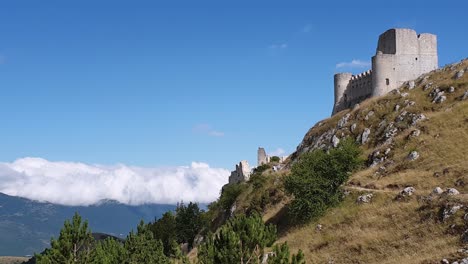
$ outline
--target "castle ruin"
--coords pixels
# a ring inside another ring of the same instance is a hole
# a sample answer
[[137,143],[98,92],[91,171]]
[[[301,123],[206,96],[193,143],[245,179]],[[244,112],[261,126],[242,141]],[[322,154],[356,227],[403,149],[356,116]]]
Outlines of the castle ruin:
[[233,172],[232,170],[230,177],[229,175],[229,184],[234,184],[247,181],[249,180],[251,172],[251,170],[247,161],[246,160],[242,160],[237,166],[236,164],[236,168]]
[[[269,163],[272,156],[268,155],[263,147],[259,147],[257,153],[257,166],[261,166],[261,165]],[[279,160],[280,163],[284,162],[288,157],[289,156],[278,156]]]
[[383,95],[400,86],[405,82],[415,79],[425,73],[429,72],[438,68],[437,39],[436,35],[426,33],[422,34],[417,34],[413,29],[390,29],[380,35],[376,51],[376,55],[372,57],[372,69],[356,75],[349,73],[338,73],[334,75],[334,102],[333,114],[345,109],[353,107],[356,104],[368,98]]

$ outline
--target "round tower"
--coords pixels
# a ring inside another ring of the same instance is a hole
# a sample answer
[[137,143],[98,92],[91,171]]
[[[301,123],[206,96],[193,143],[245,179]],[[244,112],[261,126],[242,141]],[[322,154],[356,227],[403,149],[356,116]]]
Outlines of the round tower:
[[343,97],[345,93],[349,83],[352,77],[352,73],[338,73],[334,75],[334,109],[333,113],[335,113],[341,110],[344,105],[344,99]]

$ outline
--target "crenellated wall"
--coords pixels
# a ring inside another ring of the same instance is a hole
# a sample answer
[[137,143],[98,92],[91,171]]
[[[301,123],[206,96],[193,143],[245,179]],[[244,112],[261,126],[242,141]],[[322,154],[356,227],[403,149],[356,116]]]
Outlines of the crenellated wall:
[[334,80],[335,82],[335,103],[333,113],[335,113],[347,108],[349,108],[371,96],[372,92],[372,70],[367,71],[354,76],[350,73],[341,73],[335,74]]
[[334,103],[333,114],[350,107],[370,97],[379,96],[383,95],[392,90],[397,88],[407,81],[412,80],[423,74],[438,68],[437,41],[436,35],[424,33],[418,35],[413,29],[390,29],[379,36],[376,52],[376,55],[372,57],[372,70],[356,75],[349,73],[341,73],[335,74],[334,79],[335,105]]

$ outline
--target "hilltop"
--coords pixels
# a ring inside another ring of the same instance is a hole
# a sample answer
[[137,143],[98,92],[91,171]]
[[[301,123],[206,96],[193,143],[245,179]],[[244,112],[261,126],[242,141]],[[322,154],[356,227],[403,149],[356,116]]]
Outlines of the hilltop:
[[[439,263],[443,259],[453,261],[468,257],[468,235],[467,231],[468,194],[468,60],[463,61],[422,75],[384,96],[371,98],[314,125],[307,133],[295,152],[286,161],[284,170],[275,172],[267,168],[258,176],[254,176],[247,182],[231,207],[232,214],[241,214],[260,209],[265,221],[277,224],[280,232],[279,242],[287,241],[292,251],[303,250],[308,263]],[[330,149],[337,146],[340,141],[349,137],[355,140],[363,151],[366,164],[364,168],[354,173],[344,187],[346,196],[339,206],[328,210],[322,217],[302,226],[292,226],[287,216],[287,206],[291,198],[285,195],[282,185],[283,180],[301,154],[318,149]]]

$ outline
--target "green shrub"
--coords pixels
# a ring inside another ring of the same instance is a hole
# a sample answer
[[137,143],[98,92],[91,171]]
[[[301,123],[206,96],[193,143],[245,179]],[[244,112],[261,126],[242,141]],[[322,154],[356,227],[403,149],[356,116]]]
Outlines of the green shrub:
[[292,166],[291,173],[285,180],[285,188],[288,193],[295,196],[289,207],[289,211],[298,222],[303,222],[308,221],[323,214],[327,208],[334,206],[340,201],[342,196],[340,187],[348,178],[351,172],[358,168],[364,162],[360,157],[361,152],[357,145],[356,145],[353,140],[343,140],[337,148],[331,149],[328,153],[321,150],[316,150],[312,152],[301,155],[298,161]]
[[234,218],[229,221],[218,230],[216,234],[208,236],[207,241],[199,246],[198,259],[199,263],[208,264],[218,264],[247,263],[251,260],[249,263],[258,263],[264,252],[264,248],[272,245],[276,239],[276,227],[273,225],[265,225],[261,217],[257,214],[249,217],[241,216]]
[[229,211],[235,202],[238,196],[242,193],[245,188],[245,184],[231,184],[224,186],[221,195],[219,199],[219,204],[224,211]]
[[270,162],[280,162],[280,158],[277,156],[273,156],[270,158]]

